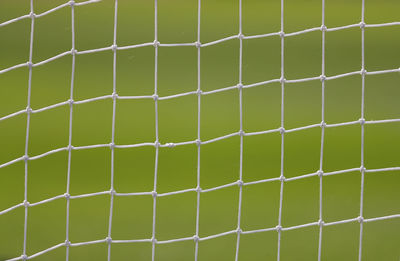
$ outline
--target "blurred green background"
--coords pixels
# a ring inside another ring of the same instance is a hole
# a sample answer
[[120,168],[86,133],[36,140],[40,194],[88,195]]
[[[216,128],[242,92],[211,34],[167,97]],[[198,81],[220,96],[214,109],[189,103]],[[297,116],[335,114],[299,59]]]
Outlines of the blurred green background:
[[[197,90],[197,51],[195,47],[159,47],[158,94],[162,96]],[[117,192],[139,192],[153,190],[155,148],[151,147],[115,149],[115,188]],[[27,239],[27,256],[65,241],[66,200],[59,200],[29,208]],[[122,95],[152,95],[154,88],[154,46],[117,52],[117,94]],[[76,49],[83,50],[111,46],[113,37],[114,0],[75,7]],[[195,235],[196,207],[196,192],[191,192],[157,199],[156,239],[163,240]],[[201,146],[201,187],[205,189],[239,180],[239,136]],[[154,100],[117,100],[115,144],[130,144],[155,141]],[[201,89],[206,91],[238,84],[239,41],[235,39],[201,49]],[[358,217],[360,201],[360,172],[323,177],[323,221],[329,222]],[[110,148],[72,151],[71,195],[110,190]],[[78,242],[103,239],[107,236],[110,196],[104,195],[70,201],[70,242]],[[115,197],[112,230],[112,239],[133,239],[152,238],[152,196]],[[197,146],[160,148],[157,191],[161,193],[196,187]],[[239,97],[237,89],[201,97],[201,139],[206,140],[239,131]],[[31,107],[37,109],[69,99],[72,57],[66,56],[33,69]],[[195,140],[197,136],[197,97],[193,95],[159,102],[159,135],[161,143]],[[278,222],[280,182],[271,182],[243,187],[241,228],[247,230],[275,227]],[[245,182],[280,176],[280,134],[274,133],[244,137],[243,178]],[[243,90],[243,124],[246,132],[274,129],[280,126],[280,85],[275,83]],[[111,142],[112,99],[108,99],[74,106],[72,144],[77,146]],[[164,43],[195,42],[197,37],[197,0],[159,0],[159,42]],[[112,51],[77,56],[73,99],[80,100],[112,93]],[[285,183],[283,196],[282,227],[288,227],[317,221],[319,210],[319,177],[313,177]],[[67,174],[67,152],[63,151],[29,162],[28,199],[31,203],[65,193]],[[236,229],[239,188],[235,186],[201,194],[200,237]],[[38,62],[71,49],[71,9],[65,8],[35,20],[33,62]],[[243,41],[243,84],[249,84],[280,77],[280,37],[270,37]],[[119,0],[117,38],[118,46],[152,42],[154,37],[154,2],[146,0]],[[288,80],[321,75],[321,31],[285,38],[285,76]],[[326,129],[323,168],[325,172],[360,167],[361,128],[358,124]],[[31,115],[29,155],[37,155],[68,144],[69,106],[61,107]],[[321,81],[285,85],[285,128],[289,129],[321,122]],[[292,177],[314,172],[319,168],[321,129],[315,128],[285,134],[284,176]],[[400,171],[365,174],[364,219],[400,213]],[[367,120],[400,118],[400,73],[366,76],[365,115]],[[400,166],[400,122],[365,126],[365,166],[369,169]],[[359,120],[361,113],[361,76],[357,75],[326,82],[326,123],[335,123]],[[361,33],[359,28],[326,33],[326,75],[330,76],[361,69]],[[400,25],[381,28],[367,28],[365,32],[365,61],[367,71],[399,68],[400,64]],[[205,43],[238,33],[238,0],[201,0],[201,42]],[[400,218],[364,224],[363,260],[399,260]],[[356,260],[358,256],[359,223],[355,222],[323,228],[322,260]],[[280,0],[243,0],[243,34],[251,35],[280,31]],[[0,69],[28,61],[30,20],[26,19],[0,28]],[[28,80],[28,68],[20,68],[0,75],[0,117],[26,108]],[[316,260],[318,253],[318,226],[282,232],[281,260]],[[321,26],[321,0],[285,0],[285,33]],[[0,260],[22,255],[24,210],[19,208],[0,216]],[[24,114],[0,122],[0,165],[24,154],[26,118]],[[22,202],[24,198],[24,163],[19,162],[0,169],[0,211]],[[277,231],[241,236],[239,260],[275,260],[277,252]],[[326,24],[328,28],[361,22],[361,1],[326,0]],[[199,242],[199,260],[233,260],[235,255],[236,234]],[[365,22],[372,23],[400,21],[400,2],[396,0],[366,0]],[[151,243],[111,244],[111,260],[151,260]],[[155,246],[156,260],[194,260],[194,241],[188,241]],[[70,260],[107,260],[107,243],[70,248]],[[0,5],[0,23],[29,13],[29,1],[1,0]],[[65,2],[60,0],[34,0],[34,13],[40,13]],[[65,260],[65,247],[38,256],[35,260]]]

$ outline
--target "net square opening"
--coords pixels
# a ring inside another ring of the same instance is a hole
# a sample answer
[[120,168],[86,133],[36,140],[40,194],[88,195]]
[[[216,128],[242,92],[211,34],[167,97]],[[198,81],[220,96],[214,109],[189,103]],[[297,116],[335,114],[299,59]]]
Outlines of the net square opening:
[[275,227],[278,221],[279,205],[280,186],[280,182],[276,181],[268,182],[251,185],[247,185],[243,187],[242,202],[242,210],[241,227],[244,231],[271,228]]
[[173,0],[169,1],[158,1],[158,23],[157,25],[158,29],[159,41],[162,43],[174,43],[195,42],[197,37],[197,1],[193,0]]
[[140,192],[151,191],[153,190],[154,176],[155,152],[155,148],[152,146],[141,146],[143,147],[131,148],[115,149],[114,164],[114,186],[117,192],[122,192],[126,193],[131,192]]
[[230,90],[222,92],[210,94],[202,97],[201,102],[201,137],[202,141],[219,137],[240,131],[240,117],[239,94],[239,90]]
[[201,47],[201,87],[202,91],[209,91],[237,85],[239,80],[239,39],[233,39],[209,46]]
[[252,39],[247,39],[243,40],[243,82],[246,84],[250,84],[275,79],[279,79],[281,74],[280,72],[280,68],[275,65],[280,64],[281,54],[280,55],[281,42],[279,37],[275,36],[271,36],[273,37],[268,37]]
[[157,192],[161,193],[194,188],[197,186],[197,147],[194,145],[186,145],[182,146],[178,146],[173,148],[162,148],[159,150],[157,190]]
[[353,72],[361,70],[361,32],[360,28],[353,28],[329,32],[326,33],[325,53],[326,53],[325,61],[326,65],[326,75],[331,76],[346,73]]
[[195,192],[189,192],[180,194],[161,196],[157,197],[156,226],[156,237],[158,241],[174,239],[179,238],[190,237],[195,234],[196,222],[196,215],[197,197]]
[[34,156],[56,149],[68,146],[69,128],[69,107],[65,105],[53,109],[47,110],[32,114],[30,118],[29,143],[28,152],[30,156]]
[[[322,47],[322,40],[321,31],[315,31],[293,36],[285,37],[284,42],[284,60],[285,58],[284,71],[285,69],[284,76],[287,80],[291,80],[303,78],[313,77],[321,75]],[[275,66],[279,68],[281,64],[275,64]]]
[[233,230],[237,228],[238,205],[239,189],[237,185],[230,187],[216,190],[208,192],[202,192],[200,199],[200,213],[199,236],[204,237],[213,235]]
[[112,126],[112,121],[113,101],[109,99],[100,100],[81,104],[74,105],[73,112],[72,142],[74,146],[81,146],[99,144],[108,144],[111,142]]
[[27,254],[28,256],[58,244],[64,242],[66,238],[65,234],[66,226],[66,204],[64,199],[58,199],[58,200],[35,206],[29,208],[28,213],[27,247]]
[[114,12],[114,1],[103,1],[93,4],[83,5],[75,8],[75,30],[76,48],[81,51],[90,49],[108,47],[112,45],[113,41]]
[[56,11],[35,19],[34,25],[33,48],[32,55],[33,53],[33,61],[36,62],[42,61],[65,52],[70,51],[72,47],[71,40],[72,29],[71,26],[71,11],[69,7],[65,8],[62,8]]
[[[110,195],[98,195],[89,197],[72,199],[70,203],[70,212],[69,238],[72,243],[85,242],[89,241],[105,239],[108,231],[108,227],[110,204]],[[88,250],[86,251],[76,251],[77,255],[75,259],[79,256],[78,253],[91,252]],[[100,244],[94,244],[99,246],[103,245],[107,248],[107,244],[105,242]],[[73,256],[73,248],[70,249],[71,259]],[[82,248],[90,248],[90,246],[82,246]],[[89,254],[86,258],[91,259]],[[102,255],[107,257],[107,254]],[[83,257],[82,255],[79,259]]]
[[159,139],[162,144],[167,143],[174,143],[188,141],[194,141],[197,137],[197,129],[198,121],[197,116],[198,112],[197,105],[197,97],[193,95],[165,100],[160,100],[158,103],[158,111],[159,133]]
[[322,212],[323,222],[332,222],[341,220],[354,218],[359,216],[360,200],[360,196],[361,176],[359,171],[349,172],[335,175],[325,176],[323,178],[323,189],[322,205],[323,207]]
[[188,46],[190,47],[165,47],[159,48],[158,53],[158,95],[163,96],[174,95],[187,92],[196,91],[197,89],[197,51],[194,47]]
[[100,96],[107,95],[111,95],[113,91],[113,55],[111,51],[106,51],[102,52],[86,54],[83,54],[76,57],[75,73],[74,92],[74,100],[81,100],[94,98]]
[[127,240],[148,239],[152,237],[152,232],[153,198],[148,195],[135,195],[133,196],[118,196],[114,197],[112,232],[112,240]]
[[[130,145],[148,142],[153,142],[156,140],[155,133],[155,107],[154,100],[150,99],[132,99],[126,100],[117,100],[116,104],[115,129],[115,143],[119,145]],[[111,124],[109,128],[111,131]]]
[[[117,51],[116,68],[117,68],[116,79],[116,88],[119,96],[142,96],[146,95],[149,96],[154,94],[154,78],[155,80],[154,72],[155,68],[154,64],[155,60],[154,59],[155,51],[153,46],[146,46],[148,47],[143,47]],[[107,69],[112,69],[110,65]]]
[[232,137],[227,139],[222,140],[209,144],[201,145],[201,161],[200,176],[202,189],[215,187],[237,181],[239,179],[240,151],[240,137]]
[[55,153],[36,160],[29,161],[28,166],[28,189],[29,193],[28,196],[30,202],[35,202],[60,195],[65,194],[67,185],[68,165],[68,151],[63,151],[61,152]]
[[79,150],[75,150],[71,152],[71,159],[70,190],[72,195],[91,193],[109,190],[111,177],[111,153],[109,148],[95,148],[97,149]]
[[244,136],[243,153],[243,179],[247,182],[249,182],[266,179],[275,178],[280,176],[280,163],[281,137],[279,133],[270,133],[266,134],[263,134],[251,136]]
[[[282,226],[287,227],[310,223],[318,221],[319,217],[319,178],[315,176],[297,180],[289,181],[284,183],[283,193],[282,214]],[[286,234],[286,231],[282,232]],[[290,251],[286,252],[290,254]]]

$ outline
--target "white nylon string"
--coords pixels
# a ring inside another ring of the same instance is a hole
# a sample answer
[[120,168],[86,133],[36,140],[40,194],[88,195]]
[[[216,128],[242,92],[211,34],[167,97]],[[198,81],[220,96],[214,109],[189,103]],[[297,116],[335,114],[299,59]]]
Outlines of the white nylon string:
[[[382,175],[386,172],[400,171],[400,166],[392,166],[376,169],[366,169],[364,159],[364,137],[365,125],[372,125],[400,122],[400,119],[365,120],[365,77],[369,75],[400,73],[400,67],[367,72],[365,68],[365,28],[374,28],[400,26],[400,21],[377,24],[365,24],[365,1],[362,0],[361,22],[338,27],[327,28],[325,24],[325,0],[322,0],[322,17],[321,26],[288,33],[284,33],[284,1],[281,0],[281,31],[256,35],[244,35],[242,29],[242,0],[239,0],[239,34],[202,44],[200,36],[201,28],[201,0],[198,0],[197,13],[197,38],[195,42],[179,43],[159,43],[158,38],[158,2],[154,0],[154,41],[135,45],[117,46],[117,26],[118,0],[115,0],[113,42],[111,46],[80,51],[75,49],[75,9],[79,6],[99,2],[99,0],[92,0],[76,3],[72,0],[39,14],[34,13],[33,0],[30,0],[30,13],[1,23],[0,27],[25,19],[31,19],[29,58],[28,62],[14,65],[0,70],[0,74],[28,66],[29,75],[26,108],[7,115],[0,116],[0,122],[26,113],[25,155],[0,164],[0,169],[21,161],[25,163],[24,200],[20,203],[0,211],[0,216],[23,207],[25,212],[22,255],[8,260],[25,260],[37,257],[61,247],[65,247],[67,261],[71,247],[95,244],[108,244],[107,261],[111,261],[111,245],[115,244],[147,242],[152,245],[152,261],[156,260],[156,245],[184,241],[195,241],[194,260],[198,260],[200,242],[228,235],[236,235],[236,244],[235,261],[239,260],[240,241],[241,235],[274,231],[278,233],[277,261],[281,258],[282,232],[314,226],[319,227],[318,260],[322,259],[323,227],[358,222],[360,226],[358,260],[362,260],[363,228],[364,223],[400,218],[399,214],[367,218],[363,217],[364,187],[364,178],[366,173],[380,173],[374,175]],[[140,96],[121,96],[117,95],[116,76],[116,59],[118,50],[122,50],[145,47],[153,45],[155,49],[154,86],[154,95]],[[158,96],[158,53],[160,48],[178,47],[181,46],[193,46],[197,51],[197,90],[166,96]],[[114,148],[133,148],[150,146],[155,148],[154,182],[153,191],[135,192],[119,192],[114,189]],[[86,194],[70,195],[70,183],[72,151],[105,148],[111,148],[110,190]],[[66,200],[66,234],[65,241],[31,255],[27,254],[28,209],[51,202],[57,200]],[[231,138],[236,136],[240,136],[239,180],[215,187],[201,188],[200,180],[201,146]],[[134,144],[115,144],[115,120],[117,101],[128,99],[153,99],[155,106],[155,141],[146,141]],[[195,193],[197,197],[196,208],[196,224],[195,235],[186,237],[158,241],[156,230],[157,198],[184,193]],[[70,96],[68,100],[40,108],[32,109],[30,103],[33,68],[49,63],[71,54],[72,62]],[[177,146],[197,146],[197,187],[157,194],[158,161],[160,148],[172,149]],[[74,101],[74,81],[76,56],[99,52],[109,52],[113,51],[113,84],[112,94]],[[194,140],[159,143],[158,116],[158,101],[172,99],[190,95],[197,95],[197,138]],[[239,74],[238,84],[204,92],[201,89],[201,48],[219,44],[226,41],[239,41]],[[94,197],[110,194],[110,202],[108,231],[104,238],[81,242],[71,242],[69,237],[70,223],[70,199]],[[266,135],[272,133],[281,133],[281,169],[278,177],[245,182],[243,178],[243,141],[245,136]],[[73,109],[75,104],[82,104],[111,98],[113,107],[111,133],[111,142],[107,144],[99,144],[72,146]],[[152,238],[112,239],[113,204],[115,197],[131,197],[134,196],[148,196],[153,198]],[[361,172],[360,209],[358,217],[330,222],[323,222],[323,177],[334,175],[356,175]],[[245,133],[243,125],[243,90],[256,87],[267,88],[272,83],[281,83],[281,123],[278,128]],[[201,97],[235,89],[239,91],[239,126],[238,131],[207,140],[201,141]],[[243,42],[248,39],[281,37],[281,78],[246,84],[242,84],[243,52]],[[66,193],[36,202],[28,202],[28,163],[62,151],[68,151]],[[280,184],[279,214],[276,226],[244,231],[241,226],[243,187],[269,182],[276,182]],[[71,49],[39,62],[32,61],[35,20],[61,9],[71,7]],[[237,221],[236,229],[201,237],[199,233],[201,194],[236,186],[239,190]],[[284,129],[284,105],[285,83],[309,82],[307,81],[321,81],[321,122],[290,129]],[[285,79],[284,66],[285,38],[308,33],[321,30],[322,38],[321,75],[295,79]],[[69,137],[67,146],[58,148],[36,155],[29,156],[29,135],[31,114],[39,113],[57,108],[63,106],[69,106]],[[361,125],[361,166],[328,172],[323,172],[324,144],[325,128],[333,128],[350,125]],[[282,209],[285,183],[319,176],[319,215],[314,222],[287,227],[282,225]],[[327,124],[325,118],[325,85],[327,81],[348,77],[354,75],[361,75],[361,118],[353,121]],[[285,134],[313,128],[321,128],[321,137],[319,169],[312,173],[305,173],[289,178],[284,177],[284,148]],[[327,32],[343,30],[360,27],[361,35],[361,70],[330,76],[325,75],[325,37]]]

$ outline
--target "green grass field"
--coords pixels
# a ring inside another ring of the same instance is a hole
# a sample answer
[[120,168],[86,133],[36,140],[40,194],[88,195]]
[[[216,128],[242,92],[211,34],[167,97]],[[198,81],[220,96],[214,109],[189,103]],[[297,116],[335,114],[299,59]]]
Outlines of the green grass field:
[[[159,47],[158,68],[158,96],[165,96],[197,90],[197,49],[193,46],[182,47]],[[155,147],[115,148],[114,185],[116,192],[148,192],[153,190],[155,157]],[[66,241],[66,199],[61,199],[29,208],[26,249],[28,256]],[[110,147],[71,151],[70,195],[77,195],[110,190],[111,156]],[[116,89],[119,96],[153,95],[154,91],[154,46],[117,51]],[[157,198],[156,237],[158,241],[193,236],[196,232],[196,191]],[[325,223],[359,217],[361,171],[352,172],[323,177],[322,214]],[[234,182],[239,179],[240,136],[236,136],[201,146],[201,188],[206,189]],[[116,100],[115,144],[131,144],[155,141],[155,108],[153,99]],[[111,46],[113,38],[114,0],[104,0],[98,3],[75,7],[76,50],[80,51]],[[108,232],[110,194],[70,200],[69,240],[73,243],[105,239]],[[279,128],[281,116],[281,87],[278,82],[243,89],[243,128],[246,133]],[[157,192],[162,193],[197,187],[197,146],[192,144],[159,150]],[[32,69],[31,108],[37,109],[68,100],[70,94],[72,57],[68,55]],[[150,239],[152,235],[153,200],[151,195],[114,197],[112,239]],[[239,39],[201,48],[201,90],[206,91],[237,85],[239,77]],[[112,98],[73,106],[72,146],[80,146],[111,143],[113,103]],[[279,177],[281,169],[281,134],[274,133],[243,137],[243,182]],[[159,143],[191,141],[197,139],[197,95],[158,101]],[[112,94],[113,85],[113,52],[109,51],[76,55],[74,101]],[[197,38],[197,0],[158,0],[158,40],[162,43],[194,43]],[[241,229],[245,231],[278,226],[280,181],[243,186]],[[33,203],[66,193],[68,152],[62,151],[28,162],[28,202]],[[239,91],[235,89],[201,97],[201,140],[208,140],[239,131]],[[239,186],[226,188],[201,194],[199,236],[204,237],[237,229]],[[281,226],[288,227],[319,221],[319,177],[314,176],[284,183]],[[68,145],[69,105],[31,114],[28,152],[31,157]],[[33,63],[39,62],[71,49],[71,9],[66,7],[35,20]],[[328,172],[361,167],[361,125],[356,124],[325,129],[323,171]],[[243,85],[280,78],[280,37],[272,37],[243,40]],[[285,84],[285,130],[321,123],[321,80]],[[285,38],[285,78],[289,80],[319,76],[321,71],[322,32],[317,31]],[[365,76],[365,120],[400,119],[400,72]],[[400,214],[400,171],[365,173],[364,200],[364,219]],[[361,118],[361,74],[325,82],[325,120],[327,124],[355,121]],[[317,127],[285,134],[284,175],[288,178],[316,172],[319,168],[321,139],[321,128]],[[145,0],[120,0],[118,6],[117,45],[123,46],[154,41],[154,2]],[[365,168],[374,169],[400,166],[400,122],[365,125]],[[359,27],[326,33],[326,76],[361,70],[361,31]],[[400,25],[365,29],[365,66],[367,71],[395,69],[400,67]],[[239,0],[201,0],[201,43],[239,34]],[[400,218],[364,223],[362,260],[400,260]],[[360,224],[356,222],[323,227],[322,260],[357,260]],[[0,70],[28,61],[31,20],[26,19],[0,27]],[[243,34],[247,36],[280,31],[280,0],[243,0]],[[319,226],[282,231],[280,260],[318,260]],[[0,117],[25,109],[27,104],[28,68],[24,67],[0,74]],[[24,207],[0,215],[0,260],[22,256],[24,233]],[[24,155],[27,115],[20,115],[0,121],[0,165]],[[321,0],[285,0],[285,34],[321,25]],[[241,235],[239,260],[277,260],[278,232],[271,231]],[[24,161],[0,168],[0,212],[24,201]],[[359,23],[361,18],[361,0],[326,0],[326,24],[328,28]],[[234,260],[237,236],[233,234],[199,242],[199,260]],[[365,0],[365,23],[370,24],[400,21],[400,2],[396,0]],[[155,260],[195,260],[195,243],[191,240],[155,246]],[[111,244],[111,260],[152,260],[152,243]],[[70,247],[70,260],[107,260],[107,243]],[[29,1],[2,0],[0,4],[0,23],[29,13]],[[66,1],[34,0],[34,9],[37,15]],[[65,246],[37,257],[33,260],[65,260]]]

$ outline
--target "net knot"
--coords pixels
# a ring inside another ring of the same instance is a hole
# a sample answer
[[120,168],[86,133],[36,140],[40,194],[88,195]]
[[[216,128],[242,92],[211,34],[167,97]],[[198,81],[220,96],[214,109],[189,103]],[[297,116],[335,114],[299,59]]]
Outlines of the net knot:
[[324,222],[322,219],[319,219],[318,224],[318,226],[322,227],[322,225],[323,227],[325,223]]
[[105,239],[108,244],[111,244],[112,242],[112,238],[108,236],[107,235],[106,239]]
[[244,39],[244,35],[241,33],[238,34],[238,39],[243,40]]
[[28,161],[29,160],[29,156],[27,155],[25,155],[22,157],[24,161]]
[[114,53],[116,51],[118,47],[116,46],[118,45],[115,44],[111,45],[111,49]]
[[75,1],[74,0],[70,0],[69,3],[71,7],[75,5]]
[[199,186],[196,187],[196,192],[198,192],[198,193],[202,191],[201,187]]
[[365,120],[364,118],[360,118],[359,121],[361,125],[364,125],[366,121]]
[[166,143],[166,145],[167,147],[172,148],[176,146],[176,144],[174,143]]
[[325,128],[327,126],[326,122],[322,121],[320,124],[321,129],[322,128]]
[[280,127],[279,130],[280,134],[284,134],[285,132],[285,128],[284,127]]
[[68,193],[64,193],[64,197],[68,200],[70,199],[70,194]]
[[242,180],[238,180],[237,183],[238,186],[241,187],[245,184],[244,183]]
[[151,194],[153,198],[156,198],[157,196],[157,192],[156,191],[152,191]]
[[30,205],[29,201],[25,200],[23,202],[24,207],[29,207]]
[[327,31],[327,27],[325,25],[321,25],[321,30],[322,32],[326,32]]
[[72,99],[68,99],[68,101],[67,101],[70,106],[72,106],[74,104],[74,100]]
[[279,179],[281,182],[287,181],[286,180],[285,176],[281,175]]
[[113,188],[111,188],[110,191],[110,195],[115,195],[116,194],[116,190]]
[[236,233],[238,234],[242,234],[243,232],[243,231],[240,227],[236,229]]
[[157,240],[154,236],[153,238],[152,236],[151,241],[153,244],[157,244]]
[[364,29],[366,25],[366,23],[364,22],[360,22],[359,24],[361,29]]
[[198,242],[200,239],[198,235],[194,235],[193,238],[194,242]]
[[71,52],[72,55],[75,55],[79,52],[74,48],[72,48],[70,52]]
[[196,141],[195,142],[197,146],[200,146],[202,143],[200,139],[196,139]]
[[28,256],[24,254],[22,255],[21,256],[22,261],[23,260],[27,260],[28,258]]
[[153,41],[153,46],[156,47],[160,46],[160,42],[156,40]]
[[200,48],[202,45],[200,41],[196,41],[195,44],[196,48]]
[[155,141],[154,144],[155,147],[158,148],[159,148],[161,144],[160,143],[159,141]]
[[364,76],[368,73],[367,72],[364,68],[362,70],[361,68],[360,74]]
[[201,91],[200,89],[196,91],[196,93],[198,96],[202,95],[203,91],[202,93],[202,89]]
[[71,242],[69,240],[65,240],[64,244],[66,244],[64,245],[68,247],[71,246]]
[[282,76],[279,80],[280,83],[282,84],[286,82],[286,79]]
[[239,136],[245,136],[245,132],[242,130],[241,130],[237,133],[239,133]]
[[74,146],[70,145],[69,144],[67,148],[69,152],[70,151],[74,150]]
[[326,80],[326,76],[324,75],[320,75],[319,77],[321,81],[322,82]]
[[157,101],[159,97],[157,94],[153,94],[152,97],[154,101]]
[[36,14],[34,12],[30,12],[29,17],[32,19],[36,18]]
[[115,147],[115,143],[113,142],[112,141],[109,145],[110,149],[114,149]]
[[282,31],[280,31],[279,34],[280,37],[283,38],[285,37],[285,33]]
[[363,166],[360,166],[360,172],[365,172],[366,170],[367,169]]
[[280,225],[278,225],[275,227],[276,231],[280,232],[282,230],[282,226]]
[[29,114],[33,113],[32,112],[32,108],[28,106],[26,109],[26,112]]
[[324,173],[322,170],[318,170],[317,173],[318,177],[322,177]]
[[242,90],[243,88],[243,84],[242,83],[238,83],[240,84],[236,84],[238,85],[236,86],[238,90]]
[[30,61],[29,62],[28,60],[27,65],[30,69],[33,67],[33,63]]
[[364,222],[364,218],[362,216],[358,216],[360,217],[357,217],[357,221],[360,223],[363,223]]

